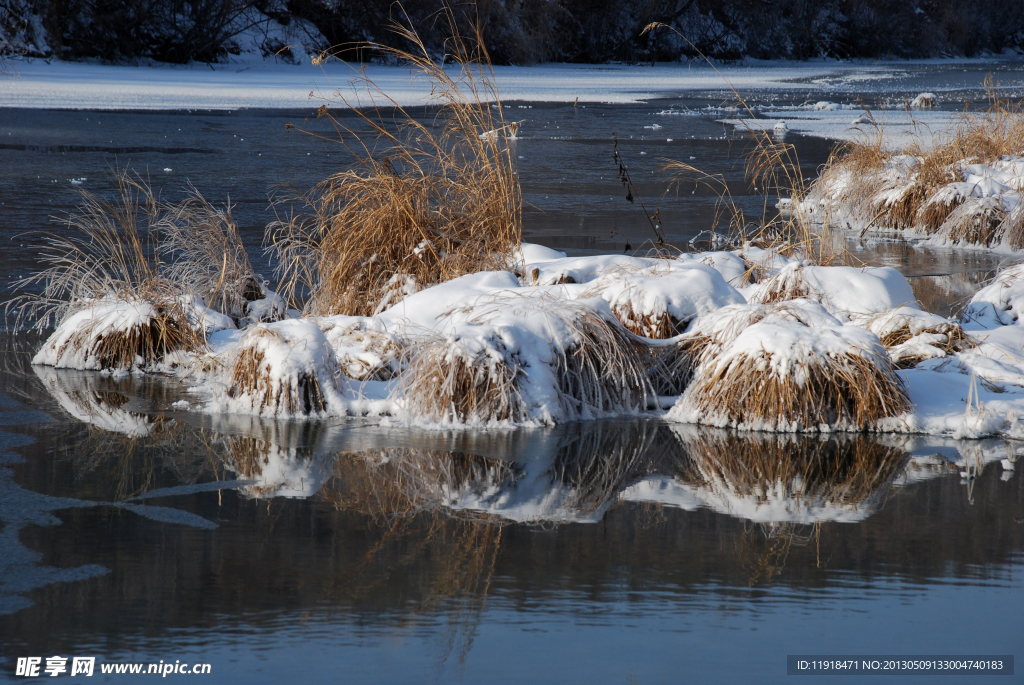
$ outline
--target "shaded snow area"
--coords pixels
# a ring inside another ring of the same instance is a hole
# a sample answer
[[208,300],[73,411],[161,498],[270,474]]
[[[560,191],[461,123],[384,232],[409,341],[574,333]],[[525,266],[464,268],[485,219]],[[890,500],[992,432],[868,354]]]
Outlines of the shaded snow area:
[[[438,428],[548,426],[601,417],[655,415],[680,423],[786,432],[867,431],[974,438],[988,436],[1024,437],[1024,321],[1024,267],[1009,269],[975,295],[961,321],[921,311],[905,278],[894,269],[821,266],[754,246],[661,259],[613,255],[571,258],[547,248],[524,243],[511,270],[471,274],[413,293],[376,315],[294,318],[236,326],[228,319],[211,316],[200,299],[190,300],[179,320],[145,302],[100,301],[68,314],[35,357],[36,365],[123,374],[155,371],[180,377],[195,399],[187,406],[216,415],[248,415],[278,418],[374,417],[376,424]],[[146,423],[114,407],[96,420],[126,434],[146,433]],[[71,391],[40,370],[42,378],[74,416],[87,414]],[[164,343],[190,324],[195,335],[175,346]]]

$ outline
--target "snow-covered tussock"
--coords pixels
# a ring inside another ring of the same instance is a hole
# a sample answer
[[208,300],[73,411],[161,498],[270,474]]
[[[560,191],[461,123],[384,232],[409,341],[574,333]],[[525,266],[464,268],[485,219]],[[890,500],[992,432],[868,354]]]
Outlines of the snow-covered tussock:
[[650,390],[640,355],[623,330],[602,309],[600,300],[576,302],[545,296],[511,295],[494,297],[451,311],[441,327],[447,334],[427,336],[407,348],[408,365],[398,384],[403,411],[411,417],[444,423],[536,422],[547,423],[644,410]]
[[841,162],[830,167],[816,183],[801,207],[812,219],[848,227],[853,230],[898,231],[910,236],[927,237],[935,244],[974,245],[1013,250],[1024,248],[1024,213],[1021,209],[1021,193],[1024,188],[1024,157],[1005,155],[988,164],[962,160],[940,169],[942,181],[929,180],[938,172],[930,171],[932,176],[922,177],[926,159],[909,155],[897,155],[884,159],[876,170],[847,168]]
[[321,330],[311,321],[289,320],[268,324],[258,324],[246,330],[237,343],[226,350],[214,355],[213,365],[223,370],[226,389],[226,394],[212,397],[211,409],[274,416],[297,416],[326,415],[332,405],[344,406],[344,400],[338,388],[339,372],[334,352]]
[[[801,431],[834,430],[863,430],[876,427],[881,419],[898,416],[910,410],[911,405],[905,389],[876,335],[862,328],[841,325],[839,321],[810,326],[783,307],[779,315],[764,315],[748,326],[737,325],[738,335],[723,335],[720,344],[707,346],[688,389],[669,413],[669,417],[681,421],[760,430]],[[730,313],[742,322],[757,318],[748,310],[738,309]],[[725,314],[718,324],[720,332],[731,328]]]
[[179,302],[163,306],[142,300],[125,300],[108,297],[72,313],[63,319],[33,359],[33,363],[65,368],[127,372],[134,370],[154,369],[173,353],[201,351],[203,340],[191,326],[199,306],[189,300],[183,307]]

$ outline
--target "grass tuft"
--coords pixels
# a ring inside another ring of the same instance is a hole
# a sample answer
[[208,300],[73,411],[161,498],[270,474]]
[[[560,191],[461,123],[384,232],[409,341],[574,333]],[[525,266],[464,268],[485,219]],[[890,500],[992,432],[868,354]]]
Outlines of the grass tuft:
[[[710,332],[692,381],[681,402],[697,415],[711,423],[785,431],[794,430],[815,431],[826,427],[844,430],[868,430],[885,418],[898,416],[909,411],[912,406],[904,384],[881,345],[864,346],[843,340],[844,350],[836,349],[836,335],[831,329],[810,327],[788,312],[797,310],[778,308],[783,315],[764,321],[777,308],[761,307],[737,312],[734,320]],[[799,357],[781,357],[763,344],[753,346],[749,340],[737,349],[741,336],[778,335],[780,324],[805,341],[821,338],[827,353],[819,351]],[[761,330],[751,330],[769,323],[775,324]]]
[[163,229],[163,250],[169,260],[167,276],[187,290],[202,297],[212,309],[230,317],[239,325],[249,317],[248,303],[265,298],[264,289],[253,268],[240,236],[229,205],[219,209],[206,199],[193,187],[190,197],[168,209],[161,225]]
[[304,312],[319,315],[371,315],[416,290],[469,273],[508,267],[521,237],[521,192],[508,139],[483,133],[507,129],[489,60],[479,34],[472,42],[459,37],[451,11],[447,12],[453,35],[442,58],[432,56],[413,29],[396,23],[392,30],[411,47],[409,52],[375,44],[370,47],[389,58],[408,65],[412,71],[429,82],[439,107],[432,121],[422,122],[388,96],[363,73],[355,82],[375,106],[370,110],[352,107],[363,133],[335,118],[325,106],[319,115],[329,119],[356,160],[352,167],[336,173],[302,197],[309,212],[272,225],[267,233],[280,258],[284,294],[294,303],[305,297]]

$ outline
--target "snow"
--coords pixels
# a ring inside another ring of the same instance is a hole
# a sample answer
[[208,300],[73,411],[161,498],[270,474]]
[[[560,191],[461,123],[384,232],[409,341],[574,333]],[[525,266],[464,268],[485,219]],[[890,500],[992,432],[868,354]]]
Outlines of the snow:
[[[35,356],[34,364],[111,373],[158,371],[181,377],[196,399],[175,408],[214,414],[250,414],[278,418],[379,417],[384,423],[461,429],[551,425],[599,417],[640,415],[670,406],[665,417],[675,422],[726,425],[724,417],[700,415],[687,390],[680,397],[655,398],[644,384],[644,359],[700,335],[710,341],[693,362],[710,373],[744,360],[757,359],[763,373],[802,385],[809,365],[851,354],[867,359],[889,374],[893,362],[914,367],[903,372],[914,407],[909,414],[880,421],[875,430],[974,437],[1023,433],[1016,417],[1024,417],[1024,328],[1018,312],[1024,305],[1024,265],[1007,269],[973,297],[961,325],[972,340],[956,347],[957,322],[920,310],[906,279],[894,269],[816,265],[750,246],[662,259],[607,255],[569,258],[554,250],[526,243],[519,248],[514,272],[496,271],[471,274],[408,294],[372,317],[337,316],[248,323],[240,330],[195,297],[181,300],[194,326],[204,328],[210,352],[198,354],[179,352],[165,360],[139,361],[130,369],[104,369],[92,346],[106,334],[148,324],[157,309],[147,302],[99,300],[65,318]],[[422,359],[448,368],[470,368],[480,382],[502,383],[511,411],[501,417],[423,405],[423,391],[445,389],[444,370],[427,381]],[[565,364],[572,351],[593,345],[594,324],[613,333],[610,344],[641,351],[640,356],[604,360],[606,366],[595,372],[593,393],[564,381]],[[129,435],[146,431],[145,421],[116,407],[76,403],[57,375],[43,379],[70,413]],[[619,328],[621,322],[646,335],[655,335],[649,323],[667,315],[674,320],[681,337],[649,340]],[[838,430],[844,426],[791,426],[783,423],[742,427],[778,430]],[[279,317],[284,302],[270,291],[250,316],[265,308]],[[905,340],[885,351],[878,339],[905,331]],[[752,270],[760,274],[760,283],[743,285]],[[240,360],[254,360],[253,369],[236,371]]]
[[288,317],[288,309],[284,299],[275,292],[264,287],[264,297],[260,299],[247,302],[246,307],[246,312],[249,319],[253,322],[271,322],[280,320]]
[[882,313],[903,306],[917,307],[916,298],[908,281],[899,271],[891,267],[816,266],[807,261],[783,266],[777,275],[752,290],[751,299],[757,300],[769,291],[791,287],[806,289],[808,297],[819,302],[831,313],[842,321],[848,321],[853,317]]
[[[349,83],[357,74],[357,67],[331,60],[318,66],[308,63],[289,65],[248,58],[237,59],[222,65],[195,64],[183,67],[168,65],[130,67],[64,62],[25,61],[14,63],[18,79],[0,79],[0,101],[11,107],[90,109],[195,109],[288,108],[319,106],[323,99],[335,100],[335,90],[355,98]],[[531,67],[497,66],[493,69],[503,101],[630,103],[647,100],[667,93],[728,90],[718,72],[701,65],[665,64],[655,66],[545,64]],[[732,85],[742,90],[780,89],[805,90],[816,87],[809,80],[837,72],[837,65],[809,62],[783,62],[746,65],[723,65],[718,67]],[[431,99],[430,85],[424,80],[410,78],[409,68],[366,64],[365,73],[400,106],[426,105]],[[839,67],[839,71],[889,73],[900,66],[894,64],[880,67],[863,65]]]
[[[115,332],[125,332],[137,327],[147,326],[158,313],[154,304],[143,301],[127,301],[110,299],[98,301],[93,305],[72,313],[63,320],[33,359],[33,364],[40,364],[63,368],[87,370],[104,370],[101,361],[95,352],[95,345],[105,336]],[[146,365],[146,360],[136,357],[136,366],[140,367]],[[129,371],[132,369],[113,369],[117,371]]]

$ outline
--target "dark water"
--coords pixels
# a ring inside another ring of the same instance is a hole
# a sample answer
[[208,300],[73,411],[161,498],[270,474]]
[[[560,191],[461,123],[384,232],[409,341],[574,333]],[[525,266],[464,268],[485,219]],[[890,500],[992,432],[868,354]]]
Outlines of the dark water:
[[[998,464],[1017,450],[1013,443],[841,436],[830,440],[694,431],[651,420],[582,423],[539,432],[427,434],[351,423],[268,422],[173,413],[168,408],[184,391],[175,383],[30,368],[31,342],[20,335],[5,346],[0,401],[0,678],[12,679],[17,656],[97,656],[99,662],[210,662],[213,682],[452,682],[565,683],[774,682],[786,680],[786,654],[1012,654],[1020,651],[1024,611],[1024,491],[1021,478]],[[286,122],[320,130],[312,112],[83,112],[0,110],[0,265],[11,278],[36,267],[38,237],[22,236],[76,205],[78,188],[109,194],[112,165],[139,170],[166,197],[179,198],[189,181],[214,201],[231,201],[253,255],[258,257],[270,196],[287,183],[304,190],[340,167],[345,158],[338,145],[285,129]],[[708,117],[659,117],[666,102],[624,106],[516,105],[509,118],[527,121],[515,146],[524,193],[525,238],[577,254],[637,247],[652,236],[643,214],[624,199],[612,159],[612,131],[646,204],[659,208],[670,242],[682,243],[714,224],[716,197],[669,181],[658,169],[664,158],[682,160],[728,179],[743,211],[759,216],[764,202],[743,181],[747,141]],[[868,241],[851,245],[866,262],[903,268],[926,308],[951,313],[999,264],[983,253],[912,249],[900,242]],[[794,137],[808,178],[830,151],[827,142]],[[699,108],[710,100],[668,102]],[[942,682],[975,682],[949,675]]]
[[[292,197],[339,170],[351,159],[328,123],[310,111],[258,110],[174,112],[106,112],[0,109],[0,245],[9,246],[0,257],[4,275],[23,276],[35,269],[43,231],[60,231],[60,220],[78,204],[81,190],[112,197],[114,169],[131,169],[143,176],[164,199],[181,199],[192,185],[215,204],[230,202],[255,266],[273,283],[273,264],[263,252],[264,228],[277,215],[305,209],[300,202],[271,206],[271,200]],[[632,105],[513,104],[505,118],[523,122],[520,139],[513,142],[524,198],[524,239],[576,254],[622,252],[626,245],[643,252],[656,237],[639,203],[627,203],[613,157],[613,135],[647,212],[658,210],[667,242],[682,247],[702,230],[728,230],[729,215],[717,189],[680,178],[662,169],[669,161],[681,161],[729,184],[731,202],[753,223],[774,216],[774,198],[767,202],[745,178],[746,162],[753,143],[747,136],[707,115],[662,116],[661,111],[696,111],[725,104],[720,98],[686,97]],[[953,313],[998,267],[1001,259],[986,253],[912,248],[904,242],[854,241],[850,248],[867,265],[896,265],[909,276],[921,301],[939,313]],[[790,134],[805,178],[811,181],[832,150],[832,142]],[[344,124],[358,125],[351,115],[336,113]],[[776,104],[791,101],[775,93]]]
[[[289,677],[347,682],[678,682],[683,672],[702,682],[774,682],[784,680],[787,653],[1014,653],[1021,644],[1024,487],[989,459],[1006,448],[998,441],[749,435],[675,427],[653,420],[577,424],[554,429],[492,434],[428,434],[334,423],[309,424],[138,412],[173,399],[157,379],[114,382],[88,373],[26,370],[24,356],[8,348],[4,387],[0,511],[3,517],[0,639],[9,677],[15,656],[99,656],[103,662],[210,662],[216,682],[278,682]],[[70,419],[60,405],[99,425],[146,426],[135,438]],[[290,463],[292,483],[274,476]]]

